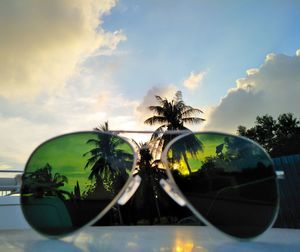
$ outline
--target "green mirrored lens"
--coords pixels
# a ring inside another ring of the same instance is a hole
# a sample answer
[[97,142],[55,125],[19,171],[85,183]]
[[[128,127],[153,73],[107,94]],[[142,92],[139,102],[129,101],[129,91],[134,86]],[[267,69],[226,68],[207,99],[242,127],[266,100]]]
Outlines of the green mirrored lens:
[[76,230],[90,222],[104,210],[121,190],[127,181],[132,169],[134,161],[134,153],[129,143],[117,136],[102,132],[82,132],[60,136],[52,139],[42,144],[33,152],[26,165],[24,172],[21,191],[21,199],[22,209],[25,217],[31,226],[42,234],[53,236],[60,236],[65,235]]
[[262,148],[256,144],[244,138],[229,135],[214,133],[196,133],[181,138],[174,142],[169,149],[167,155],[171,172],[176,183],[193,207],[209,222],[220,230],[230,235],[241,238],[251,238],[257,236],[268,228],[273,221],[277,212],[278,204],[278,196],[277,183],[272,161]]

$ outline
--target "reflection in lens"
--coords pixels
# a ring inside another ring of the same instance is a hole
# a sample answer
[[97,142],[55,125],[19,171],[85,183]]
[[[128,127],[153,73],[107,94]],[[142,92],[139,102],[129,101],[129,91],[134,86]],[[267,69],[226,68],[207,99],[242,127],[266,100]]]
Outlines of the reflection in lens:
[[21,197],[22,209],[25,217],[31,226],[41,233],[46,235],[59,236],[67,234],[83,226],[95,218],[114,198],[120,191],[126,182],[133,167],[134,157],[132,147],[120,137],[102,132],[83,132],[65,135],[52,139],[42,144],[33,152],[26,165],[23,177],[21,192]]
[[[277,212],[278,200],[277,184],[272,162],[263,149],[256,144],[243,138],[234,136],[215,133],[197,133],[180,138],[172,144],[167,154],[170,169],[173,177],[179,188],[196,210],[212,224],[220,230],[230,235],[241,238],[250,238],[258,235],[268,228]],[[198,151],[190,147],[192,138],[198,142]]]

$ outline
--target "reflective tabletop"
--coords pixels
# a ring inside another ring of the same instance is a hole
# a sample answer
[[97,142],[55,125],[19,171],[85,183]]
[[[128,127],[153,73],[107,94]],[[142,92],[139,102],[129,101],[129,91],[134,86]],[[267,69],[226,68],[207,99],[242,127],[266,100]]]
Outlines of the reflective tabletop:
[[34,231],[30,229],[18,230],[4,230],[0,231],[0,251],[16,251],[14,252],[29,251],[31,252],[40,251],[46,252],[51,251],[79,252],[80,251],[175,251],[173,252],[190,251],[300,251],[300,230],[290,229],[271,229],[261,236],[253,241],[240,242],[227,237],[208,227],[174,226],[116,226],[112,227],[89,227],[69,237],[59,240],[50,240],[38,234]]

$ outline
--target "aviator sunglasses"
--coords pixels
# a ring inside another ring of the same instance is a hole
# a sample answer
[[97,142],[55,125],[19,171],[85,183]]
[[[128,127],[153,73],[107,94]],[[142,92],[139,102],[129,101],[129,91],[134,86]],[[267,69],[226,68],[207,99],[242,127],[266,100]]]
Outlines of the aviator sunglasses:
[[[223,133],[212,132],[166,131],[160,138],[156,147],[161,149],[161,168],[165,175],[160,178],[159,182],[164,191],[179,205],[187,207],[198,220],[234,238],[241,239],[253,239],[264,232],[273,225],[278,212],[279,202],[277,179],[272,160],[262,147],[256,143],[246,138]],[[21,195],[21,206],[25,218],[32,228],[41,234],[50,238],[60,238],[75,232],[88,225],[92,225],[104,217],[106,213],[114,207],[120,205],[125,205],[134,194],[142,181],[137,171],[137,167],[139,156],[139,150],[134,142],[120,135],[120,133],[130,133],[129,131],[87,131],[66,134],[55,137],[41,144],[33,151],[26,164],[22,178]],[[146,133],[137,131],[131,133]]]

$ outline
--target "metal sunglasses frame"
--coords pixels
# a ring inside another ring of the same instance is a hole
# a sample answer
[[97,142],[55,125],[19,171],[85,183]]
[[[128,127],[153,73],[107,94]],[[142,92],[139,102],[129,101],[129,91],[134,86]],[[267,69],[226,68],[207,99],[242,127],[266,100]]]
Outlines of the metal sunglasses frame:
[[[35,148],[35,149],[27,160],[25,167],[27,167],[29,161],[36,150],[46,143],[55,139],[65,136],[84,133],[104,134],[118,137],[128,144],[132,150],[134,158],[130,174],[126,182],[122,188],[107,206],[97,215],[91,220],[81,227],[71,232],[60,235],[47,235],[38,231],[32,226],[38,233],[51,239],[59,239],[64,237],[73,235],[82,230],[82,229],[95,223],[103,217],[115,204],[124,205],[135,193],[141,182],[141,177],[134,174],[138,159],[138,153],[141,148],[134,140],[120,135],[118,134],[150,134],[157,133],[157,131],[141,131],[123,130],[101,131],[93,130],[95,131],[81,131],[73,132],[56,136],[45,141]],[[241,238],[230,235],[217,228],[204,217],[194,207],[184,195],[184,193],[178,188],[168,165],[167,154],[171,146],[180,139],[192,134],[217,134],[229,136],[242,139],[260,148],[270,160],[274,164],[268,153],[257,143],[247,138],[231,134],[211,131],[196,131],[196,132],[188,130],[168,130],[160,133],[165,134],[178,135],[167,144],[161,155],[161,162],[163,163],[168,179],[161,179],[160,184],[164,191],[178,204],[183,207],[184,206],[188,208],[200,221],[228,237],[242,241],[256,239],[260,234],[258,236],[246,238]],[[279,196],[277,198],[277,202],[274,216],[268,227],[261,233],[263,233],[270,229],[274,223],[278,214],[279,208]],[[277,196],[279,192],[278,182],[276,182]]]

